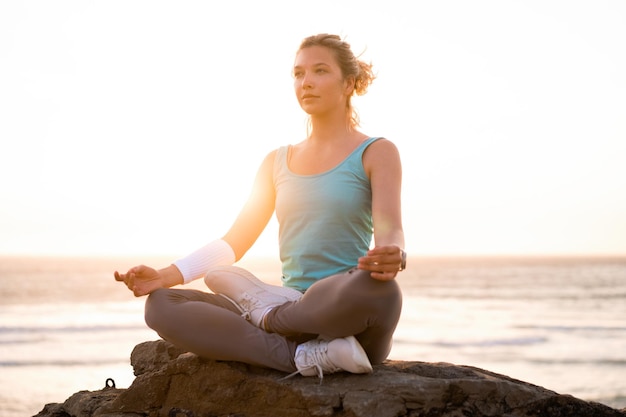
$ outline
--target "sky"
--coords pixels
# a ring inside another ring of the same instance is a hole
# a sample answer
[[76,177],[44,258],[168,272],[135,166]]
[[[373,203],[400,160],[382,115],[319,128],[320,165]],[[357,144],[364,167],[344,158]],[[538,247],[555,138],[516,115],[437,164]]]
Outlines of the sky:
[[[277,147],[303,140],[307,121],[294,96],[290,71],[301,38],[321,32],[341,34],[374,68],[378,76],[367,95],[355,99],[365,134],[387,137],[399,147],[403,165],[403,215],[407,252],[414,255],[626,255],[626,2],[597,0],[478,1],[322,0],[314,2],[251,1],[6,1],[0,2],[0,255],[184,255],[225,233],[249,194],[255,172],[265,154]],[[277,226],[274,219],[249,254],[276,255]]]

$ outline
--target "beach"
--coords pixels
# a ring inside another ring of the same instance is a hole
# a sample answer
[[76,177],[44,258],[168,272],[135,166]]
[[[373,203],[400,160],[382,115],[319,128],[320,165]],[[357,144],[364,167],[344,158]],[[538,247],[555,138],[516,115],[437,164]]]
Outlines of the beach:
[[[615,408],[626,408],[626,280],[626,258],[592,257],[534,257],[416,258],[409,258],[409,268],[397,277],[405,295],[402,317],[395,335],[391,359],[412,361],[443,362],[479,367],[586,400],[600,402]],[[107,378],[114,379],[118,388],[128,387],[134,379],[129,359],[133,347],[142,341],[159,339],[143,322],[143,298],[136,298],[122,285],[114,281],[112,273],[142,263],[162,267],[174,258],[92,258],[1,257],[0,266],[0,416],[11,417],[34,415],[48,402],[61,402],[77,391],[103,389]],[[242,264],[264,280],[278,283],[280,274],[278,262],[261,259],[253,259]],[[193,282],[190,287],[203,288],[202,282]]]

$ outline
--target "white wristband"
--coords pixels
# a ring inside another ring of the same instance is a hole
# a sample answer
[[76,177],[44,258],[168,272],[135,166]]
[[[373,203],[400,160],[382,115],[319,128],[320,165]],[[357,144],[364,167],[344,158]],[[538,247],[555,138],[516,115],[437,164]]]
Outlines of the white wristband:
[[180,271],[186,284],[194,280],[202,277],[211,269],[218,266],[223,266],[232,265],[236,260],[235,254],[231,246],[225,240],[219,239],[209,243],[203,247],[180,259],[173,263]]

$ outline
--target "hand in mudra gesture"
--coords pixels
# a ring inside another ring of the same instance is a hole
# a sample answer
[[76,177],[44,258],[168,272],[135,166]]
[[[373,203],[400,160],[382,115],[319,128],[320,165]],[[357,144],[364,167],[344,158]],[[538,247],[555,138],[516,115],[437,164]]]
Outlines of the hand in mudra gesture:
[[134,294],[137,297],[149,294],[157,289],[165,287],[161,273],[155,269],[144,265],[140,265],[129,269],[127,273],[121,274],[117,271],[115,271],[114,276],[116,281],[124,282],[124,283]]

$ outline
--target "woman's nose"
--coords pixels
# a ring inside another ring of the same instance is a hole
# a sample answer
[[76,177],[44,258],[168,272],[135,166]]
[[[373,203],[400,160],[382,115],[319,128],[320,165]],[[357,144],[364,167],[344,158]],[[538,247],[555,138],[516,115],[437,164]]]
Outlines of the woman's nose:
[[312,87],[312,79],[309,74],[305,74],[302,76],[301,83],[302,88],[307,89]]

